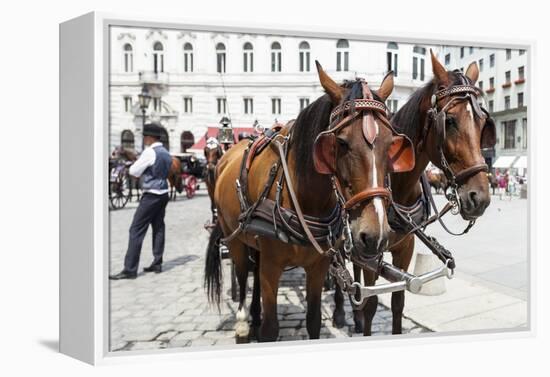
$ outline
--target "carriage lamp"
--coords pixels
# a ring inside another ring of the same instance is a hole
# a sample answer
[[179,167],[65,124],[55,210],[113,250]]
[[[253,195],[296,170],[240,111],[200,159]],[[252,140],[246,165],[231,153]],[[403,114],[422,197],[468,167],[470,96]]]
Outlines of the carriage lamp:
[[150,102],[152,98],[145,86],[144,86],[141,93],[138,96],[139,105],[142,112],[142,126],[146,125],[145,124],[145,117],[146,111],[149,106]]
[[222,144],[233,144],[234,142],[234,137],[233,130],[231,126],[231,122],[229,118],[225,116],[224,116],[219,122],[221,126],[219,128],[217,137],[219,142]]

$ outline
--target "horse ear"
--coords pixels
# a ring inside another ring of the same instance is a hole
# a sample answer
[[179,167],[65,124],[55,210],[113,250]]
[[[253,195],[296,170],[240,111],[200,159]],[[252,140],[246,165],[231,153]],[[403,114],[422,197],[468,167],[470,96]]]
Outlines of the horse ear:
[[317,60],[315,61],[317,69],[320,82],[322,86],[326,92],[331,98],[332,102],[335,104],[339,104],[343,97],[343,90],[323,69],[319,62]]
[[477,81],[479,76],[479,69],[477,64],[474,60],[474,62],[470,63],[466,71],[465,76],[469,78],[474,85]]
[[449,81],[447,71],[439,61],[435,55],[432,49],[430,49],[431,61],[432,65],[432,69],[434,76],[438,81],[439,82],[444,85],[448,85]]
[[378,95],[381,99],[383,103],[391,94],[393,90],[394,86],[394,76],[393,71],[390,71],[384,78],[379,89],[378,88],[377,92]]
[[392,139],[392,144],[391,144],[388,152],[389,164],[389,170],[392,172],[407,172],[413,169],[415,165],[415,156],[414,149],[412,143],[408,137],[404,135],[395,135]]

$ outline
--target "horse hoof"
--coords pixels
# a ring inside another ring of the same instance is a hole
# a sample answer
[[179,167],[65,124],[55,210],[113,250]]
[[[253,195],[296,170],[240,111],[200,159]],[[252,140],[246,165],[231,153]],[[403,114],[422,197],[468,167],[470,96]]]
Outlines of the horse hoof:
[[346,324],[345,316],[345,312],[335,312],[333,315],[333,326],[337,328],[343,328]]
[[362,333],[363,333],[364,329],[363,323],[357,322],[356,321],[354,328],[354,332],[359,334]]

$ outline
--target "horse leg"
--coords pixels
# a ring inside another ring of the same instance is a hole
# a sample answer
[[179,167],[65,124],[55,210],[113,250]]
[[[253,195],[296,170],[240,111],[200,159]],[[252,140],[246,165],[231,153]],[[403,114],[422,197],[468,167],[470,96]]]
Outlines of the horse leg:
[[345,318],[344,303],[344,296],[341,288],[337,281],[335,283],[334,296],[335,308],[333,312],[333,325],[337,328],[343,328],[346,324]]
[[248,315],[245,303],[246,298],[246,294],[248,271],[248,252],[246,246],[238,240],[233,240],[228,244],[232,260],[235,265],[235,270],[239,287],[239,304],[236,316],[235,333],[236,343],[249,343],[249,332]]
[[329,266],[329,258],[322,258],[321,260],[312,266],[306,268],[306,298],[307,304],[306,325],[308,333],[310,339],[319,339],[321,324],[321,295],[324,282]]
[[[367,298],[367,301],[363,309],[364,321],[363,336],[372,336],[372,322],[377,310],[378,302],[378,296],[375,295]],[[364,269],[363,271],[365,286],[371,286],[375,284],[376,280],[376,274],[368,270]]]
[[[414,237],[409,237],[409,240],[403,242],[394,249],[391,250],[392,256],[392,261],[395,266],[407,271],[410,264],[414,248]],[[392,322],[392,334],[402,334],[402,318],[405,300],[405,291],[399,291],[397,292],[393,292],[391,298]]]
[[259,263],[260,253],[257,251],[255,251],[255,262],[253,268],[253,272],[254,278],[253,287],[252,300],[250,308],[250,312],[252,319],[252,332],[254,337],[258,340],[259,336],[259,329],[261,325],[261,309],[260,290],[259,267]]
[[277,296],[279,280],[284,268],[279,264],[272,261],[264,255],[260,259],[259,275],[260,279],[260,285],[262,302],[263,318],[260,328],[260,336],[258,340],[261,342],[276,341],[278,337],[279,329],[279,325],[277,315]]

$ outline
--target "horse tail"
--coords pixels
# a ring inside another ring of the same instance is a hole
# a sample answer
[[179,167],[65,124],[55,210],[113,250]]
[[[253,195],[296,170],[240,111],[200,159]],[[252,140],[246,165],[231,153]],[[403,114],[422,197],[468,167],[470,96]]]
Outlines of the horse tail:
[[220,241],[223,236],[223,233],[219,221],[212,230],[206,252],[206,254],[204,284],[207,290],[208,301],[216,303],[219,309],[222,285],[222,275],[221,256],[219,248],[220,246]]

